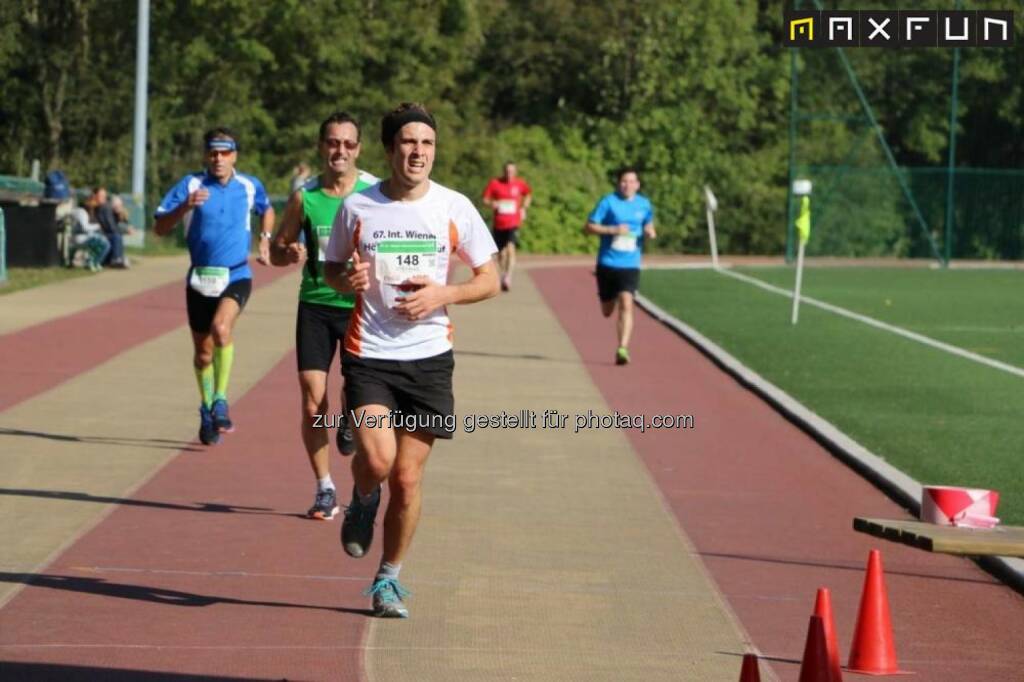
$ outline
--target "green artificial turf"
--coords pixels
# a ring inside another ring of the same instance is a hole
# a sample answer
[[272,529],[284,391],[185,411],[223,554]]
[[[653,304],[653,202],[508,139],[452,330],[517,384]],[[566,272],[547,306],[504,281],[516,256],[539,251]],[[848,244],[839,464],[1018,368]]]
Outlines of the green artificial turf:
[[[643,273],[642,292],[667,311],[699,330],[753,369],[872,451],[923,483],[991,488],[1002,493],[998,514],[1005,523],[1024,524],[1024,379],[807,305],[801,306],[799,325],[790,325],[791,300],[709,270],[656,270]],[[1024,366],[1024,272],[845,268],[815,268],[804,272],[805,294],[1015,365]],[[793,270],[784,268],[748,269],[744,273],[787,288],[792,286]]]

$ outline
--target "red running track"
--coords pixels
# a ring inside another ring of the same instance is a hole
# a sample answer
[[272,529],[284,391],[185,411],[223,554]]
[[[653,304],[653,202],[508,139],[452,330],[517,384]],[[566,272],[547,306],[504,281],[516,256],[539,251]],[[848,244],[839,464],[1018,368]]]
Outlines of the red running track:
[[[159,286],[122,298],[0,336],[0,374],[4,379],[0,386],[0,412],[55,387],[79,374],[105,362],[116,355],[187,323],[185,313],[184,272],[182,280]],[[254,266],[254,288],[262,287],[293,271],[293,267],[267,268]]]
[[[360,595],[377,559],[351,560],[337,546],[338,523],[309,522],[298,517],[312,499],[311,480],[298,437],[294,357],[290,353],[232,408],[239,429],[219,446],[179,456],[37,576],[0,572],[3,581],[30,582],[0,613],[0,679],[264,679],[351,679],[365,676],[362,667],[366,599]],[[612,408],[628,414],[695,414],[695,431],[629,433],[634,446],[733,609],[783,680],[794,680],[816,586],[831,587],[841,649],[848,650],[866,555],[874,541],[849,530],[853,514],[900,515],[898,508],[668,330],[643,315],[638,316],[633,365],[623,368],[612,366],[613,326],[599,315],[588,270],[576,268],[532,273]],[[1019,680],[1024,666],[1024,600],[965,561],[884,544],[883,548],[901,663],[925,681]]]
[[841,654],[845,665],[854,626],[868,550],[882,550],[900,665],[928,682],[962,682],[1024,679],[1024,599],[964,559],[931,554],[867,537],[851,530],[854,515],[906,518],[908,514],[668,329],[638,310],[630,366],[616,367],[612,362],[616,344],[614,322],[601,317],[590,268],[534,269],[530,273],[576,347],[588,371],[611,408],[625,414],[694,414],[696,428],[686,431],[628,431],[629,438],[685,532],[756,645],[770,658],[781,681],[795,681],[817,587],[830,587]]
[[[364,678],[362,655],[368,600],[361,595],[376,567],[377,558],[351,559],[342,552],[338,540],[340,517],[330,522],[309,521],[301,516],[313,500],[314,484],[298,433],[299,405],[294,353],[289,352],[257,385],[231,405],[237,432],[225,436],[219,446],[180,454],[105,519],[37,575],[0,572],[2,581],[29,583],[0,612],[0,680],[195,680],[352,680]],[[342,461],[331,461],[340,487],[346,478]]]

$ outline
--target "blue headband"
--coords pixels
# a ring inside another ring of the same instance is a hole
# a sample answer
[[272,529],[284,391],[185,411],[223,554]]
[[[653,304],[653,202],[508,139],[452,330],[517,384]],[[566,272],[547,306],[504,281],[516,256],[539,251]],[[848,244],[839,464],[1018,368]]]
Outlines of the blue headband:
[[206,150],[222,150],[235,151],[237,148],[235,141],[231,139],[218,138],[209,141],[206,146]]

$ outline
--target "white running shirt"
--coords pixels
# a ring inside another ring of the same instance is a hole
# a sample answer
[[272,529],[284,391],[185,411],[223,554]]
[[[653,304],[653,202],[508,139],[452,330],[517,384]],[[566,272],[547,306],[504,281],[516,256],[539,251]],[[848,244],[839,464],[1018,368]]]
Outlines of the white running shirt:
[[452,349],[452,325],[443,306],[419,321],[410,321],[391,309],[404,294],[397,286],[414,275],[426,275],[442,286],[448,283],[453,250],[470,268],[482,267],[498,250],[483,219],[467,197],[430,180],[427,194],[414,201],[395,201],[383,195],[380,183],[347,197],[335,217],[329,242],[325,252],[327,261],[346,264],[357,247],[361,260],[370,263],[370,289],[357,296],[344,344],[345,351],[360,357],[396,360],[416,360],[440,354]]

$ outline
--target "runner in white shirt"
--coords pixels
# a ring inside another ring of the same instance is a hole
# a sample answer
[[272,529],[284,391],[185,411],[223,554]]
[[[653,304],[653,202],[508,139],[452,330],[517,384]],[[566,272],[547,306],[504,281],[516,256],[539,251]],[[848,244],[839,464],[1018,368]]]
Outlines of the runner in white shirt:
[[[412,539],[420,514],[422,473],[435,438],[451,438],[456,426],[452,390],[452,327],[444,306],[477,302],[497,295],[500,286],[493,257],[497,250],[486,224],[467,197],[429,180],[436,151],[436,125],[432,116],[420,105],[404,103],[382,119],[382,141],[392,174],[386,180],[346,199],[336,217],[326,254],[325,278],[338,292],[358,294],[344,344],[343,370],[347,406],[359,446],[352,463],[354,494],[342,527],[342,545],[352,557],[364,556],[371,543],[382,483],[387,479],[391,498],[384,518],[382,562],[368,594],[372,596],[375,616],[409,617],[402,598],[408,594],[397,581],[402,560]],[[455,285],[447,283],[454,253],[474,272],[470,280]]]

